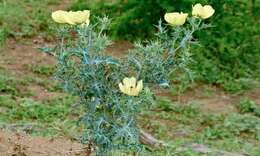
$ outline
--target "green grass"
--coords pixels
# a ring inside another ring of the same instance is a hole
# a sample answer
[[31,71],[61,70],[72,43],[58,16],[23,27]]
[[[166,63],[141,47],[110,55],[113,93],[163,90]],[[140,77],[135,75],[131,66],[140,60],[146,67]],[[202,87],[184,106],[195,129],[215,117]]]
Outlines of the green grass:
[[[237,111],[228,113],[230,114],[210,113],[203,112],[200,108],[200,104],[193,102],[186,104],[173,102],[165,97],[159,97],[154,105],[148,110],[143,110],[138,118],[140,126],[147,131],[153,134],[155,137],[165,141],[170,145],[170,147],[153,150],[153,155],[170,155],[174,152],[176,156],[199,156],[201,154],[187,148],[182,148],[186,145],[197,143],[205,145],[213,149],[232,152],[245,153],[254,156],[260,155],[259,144],[260,146],[260,130],[259,105],[248,98],[244,97],[236,104]],[[36,77],[31,74],[19,79],[12,74],[5,70],[1,69],[0,73],[0,128],[22,131],[25,131],[31,135],[40,136],[76,138],[80,137],[82,127],[77,125],[77,118],[83,113],[82,108],[76,108],[72,105],[76,104],[77,98],[63,93],[59,96],[43,101],[37,101],[32,99],[33,94],[26,90],[21,90],[20,86],[34,84],[43,87],[50,92],[61,92],[61,88],[50,79],[45,77]],[[206,85],[200,94],[209,97],[214,94],[214,90]],[[37,70],[36,74],[47,76],[45,72],[37,72],[42,70],[41,66],[37,67],[32,67],[32,72]],[[148,149],[143,155],[151,155]],[[182,92],[173,91],[173,94]],[[49,72],[50,69],[44,68]],[[206,154],[210,156],[215,154]]]
[[[81,109],[72,107],[70,107],[76,103],[76,97],[71,96],[61,92],[61,88],[49,78],[44,78],[36,77],[33,75],[28,75],[24,77],[16,77],[16,75],[10,73],[9,71],[1,69],[0,72],[0,128],[15,130],[25,131],[33,135],[42,136],[47,136],[51,137],[60,136],[71,138],[75,138],[76,136],[75,132],[77,132],[79,128],[77,128],[77,118]],[[30,91],[29,89],[31,85],[38,85],[45,88],[49,92],[57,92],[58,94],[50,99],[39,101],[33,100],[33,96],[40,93],[35,93]]]
[[34,0],[4,0],[0,1],[0,43],[3,44],[8,37],[13,37],[17,39],[19,39],[27,37],[31,37],[40,33],[45,39],[49,39],[51,37],[52,31],[50,27],[49,26],[51,22],[50,13],[47,9],[49,5],[57,4],[58,0],[40,0],[42,1]]
[[26,81],[16,79],[15,76],[4,70],[0,70],[0,93],[6,94],[10,94],[16,96],[22,97],[32,95],[32,93],[28,90],[24,90],[20,87],[28,84]]
[[[260,154],[259,146],[260,144],[260,118],[253,114],[245,114],[237,112],[231,112],[227,114],[205,113],[201,111],[199,105],[194,103],[188,104],[173,103],[164,98],[160,98],[156,106],[152,110],[142,113],[140,120],[143,127],[144,127],[153,133],[159,138],[168,142],[170,142],[171,148],[157,151],[159,155],[163,155],[169,150],[177,155],[190,155],[201,155],[191,150],[187,151],[177,151],[187,144],[196,143],[206,145],[211,148],[221,151],[225,151],[237,153],[246,153],[251,156],[256,156]],[[212,155],[213,153],[207,155]]]
[[49,77],[53,75],[54,75],[55,67],[56,66],[44,65],[27,65],[26,68],[27,68],[33,72],[33,73],[41,75],[49,76]]
[[[140,126],[148,132],[152,133],[155,137],[167,142],[170,146],[166,148],[154,149],[146,150],[143,155],[151,155],[159,156],[170,155],[173,153],[177,156],[200,156],[201,154],[188,148],[182,148],[185,146],[193,143],[197,143],[205,145],[213,149],[238,153],[246,153],[252,156],[258,156],[260,153],[259,147],[260,143],[260,120],[258,112],[258,105],[253,101],[248,98],[242,98],[237,104],[238,112],[230,112],[229,114],[207,113],[201,111],[199,103],[192,102],[188,104],[178,103],[174,103],[170,100],[164,97],[159,97],[154,105],[148,110],[143,110],[138,118]],[[64,94],[48,100],[42,101],[37,101],[32,99],[32,95],[23,93],[19,87],[22,84],[36,84],[50,89],[50,91],[60,91],[60,88],[53,84],[52,81],[45,78],[35,77],[28,75],[22,79],[18,79],[7,71],[1,70],[0,79],[0,128],[23,131],[36,136],[61,137],[70,138],[79,138],[82,127],[77,125],[77,119],[83,112],[82,108],[73,107],[78,98]],[[215,93],[209,88],[205,87],[205,94],[209,96]],[[206,156],[214,155],[214,153],[210,153]]]
[[242,98],[240,101],[239,105],[238,103],[238,108],[241,113],[251,113],[256,116],[260,117],[260,106],[258,105],[253,101],[247,98]]
[[1,112],[0,117],[0,127],[8,129],[14,125],[16,125],[16,130],[22,130],[27,132],[33,135],[37,135],[53,137],[56,136],[62,136],[72,138],[76,137],[75,133],[76,127],[76,121],[75,116],[78,116],[77,111],[72,111],[71,106],[75,101],[75,97],[69,96],[65,96],[57,97],[49,101],[45,102],[41,102],[32,100],[33,99],[27,98],[17,99],[10,95],[0,95],[0,108]]
[[[10,73],[9,71],[3,70],[0,69],[0,93],[4,94],[8,94],[19,97],[23,98],[24,97],[29,97],[34,95],[36,93],[32,93],[29,89],[30,84],[34,84],[44,88],[46,90],[50,92],[61,92],[62,90],[61,86],[52,78],[48,77],[49,78],[42,78],[42,77],[29,74],[23,77],[18,79],[16,76],[16,75]],[[38,71],[35,73],[40,74],[40,73],[44,75],[47,76],[48,76],[50,71],[52,71],[53,70],[51,67],[51,70],[48,68],[43,68],[45,70],[41,71],[42,68],[40,67],[39,68],[35,68],[32,70]]]

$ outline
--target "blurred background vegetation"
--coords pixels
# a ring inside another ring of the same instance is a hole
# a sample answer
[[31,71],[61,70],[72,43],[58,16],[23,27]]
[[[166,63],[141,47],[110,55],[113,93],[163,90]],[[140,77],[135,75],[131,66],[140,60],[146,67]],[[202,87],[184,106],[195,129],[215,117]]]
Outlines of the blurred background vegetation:
[[260,76],[260,47],[259,43],[260,37],[260,3],[256,0],[104,0],[94,1],[88,0],[77,0],[69,9],[76,10],[90,9],[93,15],[98,16],[107,15],[113,19],[110,33],[114,39],[123,40],[128,40],[132,41],[142,39],[148,39],[153,38],[156,31],[156,25],[166,12],[181,11],[191,13],[191,6],[197,3],[207,4],[211,4],[216,11],[214,17],[206,21],[214,26],[206,31],[199,32],[194,36],[199,39],[200,46],[194,46],[193,57],[195,61],[191,66],[194,72],[194,76],[195,80],[217,85],[221,85],[226,91],[239,91],[248,88],[253,85],[254,80],[258,80]]
[[40,33],[42,33],[45,39],[50,39],[51,35],[51,30],[49,26],[50,20],[49,15],[46,11],[46,7],[47,5],[51,5],[58,4],[56,0],[42,0],[40,4],[39,1],[35,0],[0,0],[0,44],[3,45],[8,37],[12,37],[16,39],[20,39],[25,38],[32,37],[39,34]]

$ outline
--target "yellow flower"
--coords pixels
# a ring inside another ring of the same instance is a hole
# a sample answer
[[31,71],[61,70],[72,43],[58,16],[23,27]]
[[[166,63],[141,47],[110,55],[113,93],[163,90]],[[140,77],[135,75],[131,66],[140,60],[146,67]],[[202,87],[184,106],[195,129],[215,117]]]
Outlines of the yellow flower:
[[89,10],[79,11],[75,11],[77,12],[71,11],[67,12],[67,11],[58,10],[58,11],[53,12],[52,15],[53,20],[58,23],[66,23],[71,25],[80,24],[86,24],[88,26],[90,22],[89,18],[90,16],[90,12]]
[[58,23],[67,23],[66,19],[64,19],[68,16],[68,12],[62,10],[59,10],[54,12],[53,11],[52,16],[51,14],[53,20]]
[[192,15],[198,17],[203,18],[201,19],[206,19],[210,17],[214,14],[215,10],[211,7],[213,6],[207,5],[203,6],[199,3],[197,4],[194,6],[193,5],[192,11]]
[[187,13],[182,13],[174,12],[172,13],[166,13],[164,17],[165,21],[172,25],[173,26],[179,26],[184,24],[188,15]]
[[89,25],[90,21],[89,22],[90,12],[89,10],[85,10],[83,11],[78,11],[74,12],[72,11],[68,12],[68,15],[71,23],[68,24],[84,24]]
[[129,78],[127,78],[127,77],[123,79],[123,84],[121,83],[119,83],[119,88],[121,91],[122,92],[125,94],[132,96],[138,96],[139,92],[143,89],[143,84],[142,80],[141,80],[137,82],[136,78],[133,77]]

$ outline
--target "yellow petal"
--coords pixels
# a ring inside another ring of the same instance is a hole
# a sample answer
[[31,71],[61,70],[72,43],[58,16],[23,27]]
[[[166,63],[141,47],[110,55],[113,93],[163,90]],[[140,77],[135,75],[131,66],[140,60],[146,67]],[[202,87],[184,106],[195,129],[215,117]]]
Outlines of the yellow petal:
[[171,24],[172,23],[174,22],[173,14],[175,13],[166,13],[164,16],[165,21]]
[[129,95],[132,96],[136,96],[140,93],[135,89],[133,89],[130,93]]
[[179,26],[184,24],[188,15],[187,13],[181,13],[176,12],[172,13],[166,13],[164,17],[165,21],[174,26]]
[[192,11],[192,15],[198,17],[203,18],[201,19],[206,19],[210,17],[214,14],[215,10],[211,7],[213,6],[207,5],[203,6],[200,4],[195,4],[197,5],[193,6]]
[[136,91],[139,93],[143,88],[143,81],[141,80],[140,81],[139,80],[137,84]]
[[70,11],[69,14],[69,19],[72,23],[77,24],[87,23],[85,22],[89,21],[90,13],[90,11],[88,10],[84,10],[86,11],[75,11],[77,12]]
[[67,24],[73,25],[77,24],[73,21],[73,17],[72,19],[71,14],[66,14],[68,15],[64,17],[65,20]]
[[136,78],[133,77],[129,78],[128,79],[127,77],[123,79],[124,86],[129,87],[127,88],[134,87],[136,86]]
[[137,85],[136,82],[137,81],[135,77],[133,77],[129,78],[127,77],[123,79],[123,84],[121,83],[119,83],[119,88],[121,91],[122,92],[125,94],[132,96],[137,96],[142,89],[143,88],[143,84],[142,80],[138,81]]
[[203,8],[203,13],[202,18],[205,19],[209,18],[210,17],[214,14],[215,10],[211,7],[213,6],[207,5],[206,4]]
[[86,18],[88,18],[89,20],[90,16],[90,11],[89,10],[85,10],[83,11],[86,16]]
[[53,11],[52,15],[51,15],[53,20],[58,23],[66,23],[65,17],[67,16],[67,12],[65,11],[59,10],[54,12]]
[[192,15],[195,16],[200,16],[201,11],[203,10],[203,6],[199,3],[197,4],[196,5],[192,7]]
[[86,17],[85,23],[87,27],[88,26],[90,22],[90,18],[89,20],[90,16],[90,11],[89,10],[85,10],[83,11]]
[[126,77],[123,79],[123,84],[124,86],[128,85],[130,80],[128,79],[130,78]]
[[122,83],[119,83],[119,88],[121,92],[126,93],[126,92],[125,85],[124,87]]
[[186,17],[187,19],[188,15],[187,13],[180,13],[177,19],[177,20],[176,24],[179,25],[183,25],[186,21]]
[[89,18],[88,20],[86,20],[84,24],[87,26],[89,26],[90,22]]
[[135,77],[131,77],[129,80],[129,84],[130,86],[135,88],[136,86],[136,81],[137,81]]

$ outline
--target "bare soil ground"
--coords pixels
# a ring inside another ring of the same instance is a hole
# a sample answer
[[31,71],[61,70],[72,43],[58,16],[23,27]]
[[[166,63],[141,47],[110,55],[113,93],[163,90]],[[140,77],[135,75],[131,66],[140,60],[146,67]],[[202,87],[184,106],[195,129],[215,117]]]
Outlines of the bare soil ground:
[[82,147],[79,143],[73,142],[69,140],[59,139],[51,139],[40,137],[32,137],[22,133],[12,133],[0,131],[0,156],[83,156],[84,151],[83,153]]
[[222,89],[215,86],[211,86],[212,92],[210,95],[203,95],[204,92],[205,94],[205,88],[201,87],[196,87],[195,89],[187,91],[183,94],[178,95],[174,96],[170,93],[166,91],[162,90],[158,90],[157,93],[158,96],[164,96],[169,98],[173,101],[176,101],[182,103],[187,104],[191,102],[197,102],[201,107],[202,111],[206,112],[225,113],[236,111],[236,106],[239,102],[241,97],[247,97],[251,100],[253,100],[256,104],[260,104],[260,88],[258,87],[244,93],[237,95],[235,95],[229,94],[222,90]]
[[14,40],[15,39],[9,39],[7,43],[5,49],[4,47],[3,53],[0,53],[1,58],[0,63],[1,67],[13,72],[18,76],[16,77],[24,76],[28,74],[33,74],[31,70],[30,71],[29,66],[42,65],[55,65],[55,61],[54,58],[48,56],[48,54],[39,52],[37,49],[37,45],[32,43],[30,44],[19,43]]

